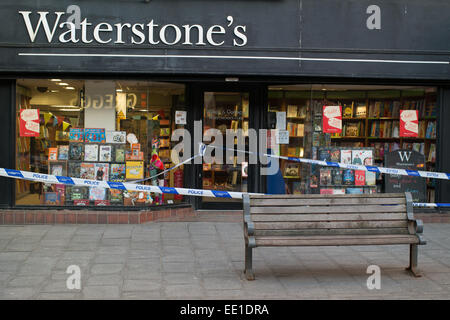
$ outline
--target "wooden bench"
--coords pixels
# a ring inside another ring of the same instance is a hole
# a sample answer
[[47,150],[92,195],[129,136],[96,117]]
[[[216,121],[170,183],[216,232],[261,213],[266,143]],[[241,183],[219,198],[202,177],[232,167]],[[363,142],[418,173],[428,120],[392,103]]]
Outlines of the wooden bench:
[[248,280],[254,280],[254,273],[252,267],[252,248],[266,246],[335,246],[366,245],[385,245],[410,244],[410,261],[408,269],[416,276],[421,276],[417,269],[418,257],[418,245],[426,244],[421,235],[423,231],[423,224],[421,220],[414,220],[413,213],[412,198],[410,193],[401,194],[372,194],[320,195],[316,194],[306,195],[243,195],[245,252],[245,275]]

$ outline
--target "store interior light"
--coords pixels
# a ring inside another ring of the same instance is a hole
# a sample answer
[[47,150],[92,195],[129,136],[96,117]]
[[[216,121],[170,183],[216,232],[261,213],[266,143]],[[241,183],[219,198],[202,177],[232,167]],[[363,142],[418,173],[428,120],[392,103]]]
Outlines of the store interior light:
[[59,79],[51,79],[51,81],[55,82],[59,82],[63,80]]
[[116,92],[123,92],[123,90],[119,88],[120,89],[116,89]]
[[70,86],[66,86],[68,87],[65,87],[65,89],[71,90],[75,90],[75,88]]
[[59,83],[58,84],[58,85],[63,86],[67,86],[68,84],[69,83],[61,82]]
[[69,108],[73,109],[77,109],[81,108],[79,106],[65,105],[55,105],[51,107],[56,108],[62,108],[69,109]]
[[64,108],[59,110],[60,111],[79,111],[82,109],[80,108],[71,108],[67,109]]
[[59,90],[51,90],[50,92],[54,93],[59,92]]

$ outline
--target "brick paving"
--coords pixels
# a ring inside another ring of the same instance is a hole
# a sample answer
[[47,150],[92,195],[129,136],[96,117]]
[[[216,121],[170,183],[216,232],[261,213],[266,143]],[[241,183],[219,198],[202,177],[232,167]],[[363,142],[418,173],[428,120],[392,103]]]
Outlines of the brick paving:
[[[408,245],[391,246],[255,248],[254,253],[255,281],[246,281],[242,273],[244,256],[242,226],[240,222],[227,222],[224,220],[212,221],[155,222],[137,225],[0,225],[0,299],[450,299],[450,224],[440,223],[426,223],[424,234],[428,244],[419,248],[419,266],[424,275],[421,279],[410,276],[404,269],[408,263]],[[366,285],[367,278],[366,269],[371,263],[381,267],[381,290],[369,290]],[[66,281],[69,276],[65,271],[69,265],[78,265],[81,270],[81,289],[68,290]]]

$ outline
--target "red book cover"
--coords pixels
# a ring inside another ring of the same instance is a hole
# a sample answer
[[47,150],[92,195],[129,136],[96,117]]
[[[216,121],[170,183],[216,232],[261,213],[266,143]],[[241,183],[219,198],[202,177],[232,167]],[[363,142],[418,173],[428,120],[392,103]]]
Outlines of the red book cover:
[[94,204],[96,205],[94,206],[108,206],[110,205],[110,201],[108,200],[95,200]]
[[355,170],[355,185],[365,185],[365,171],[361,170]]
[[89,205],[89,200],[85,199],[76,199],[78,200],[74,200],[73,203],[74,205],[79,206],[85,206]]

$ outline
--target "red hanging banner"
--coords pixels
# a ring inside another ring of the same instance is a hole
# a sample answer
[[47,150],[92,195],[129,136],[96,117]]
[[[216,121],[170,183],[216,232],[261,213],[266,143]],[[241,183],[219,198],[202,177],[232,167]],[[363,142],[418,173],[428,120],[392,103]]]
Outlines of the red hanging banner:
[[323,133],[341,133],[342,131],[342,106],[323,106]]
[[419,128],[418,121],[418,111],[416,110],[400,110],[400,137],[418,137],[418,126]]
[[40,130],[39,123],[39,109],[21,109],[20,112],[20,122],[19,126],[20,134],[21,137],[39,137],[40,133],[39,128]]

